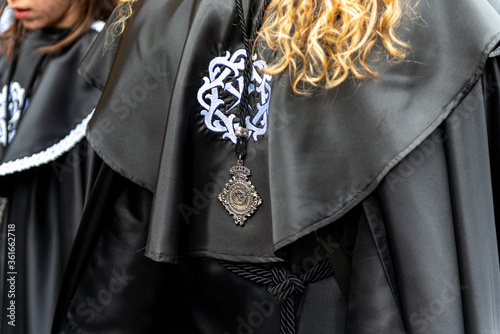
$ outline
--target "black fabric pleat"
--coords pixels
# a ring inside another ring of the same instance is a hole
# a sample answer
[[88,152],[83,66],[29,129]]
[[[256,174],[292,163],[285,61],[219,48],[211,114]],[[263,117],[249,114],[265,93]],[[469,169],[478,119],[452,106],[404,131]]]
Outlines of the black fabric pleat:
[[154,262],[143,255],[143,249],[146,239],[148,219],[152,193],[126,180],[96,158],[91,178],[95,186],[91,190],[87,206],[93,209],[85,212],[80,227],[79,237],[75,242],[65,280],[59,300],[59,308],[55,318],[53,332],[58,333],[77,331],[81,333],[157,333],[158,323],[163,328],[170,320],[171,332],[175,334],[174,325],[179,320],[175,304],[176,289],[169,290],[165,296],[165,288],[174,286],[177,279],[176,267]]
[[[0,188],[12,190],[7,193],[8,203],[2,225],[15,224],[16,278],[16,298],[8,298],[8,289],[2,289],[3,306],[1,310],[3,321],[2,333],[35,333],[49,330],[51,326],[59,290],[69,255],[69,250],[76,234],[83,208],[85,189],[88,176],[88,167],[86,157],[90,155],[88,143],[83,139],[73,150],[53,162],[22,174],[2,178]],[[16,300],[16,327],[6,324],[6,307],[10,300]],[[1,264],[5,268],[6,258],[2,257]],[[2,249],[8,245],[2,243]],[[17,185],[12,188],[11,183]]]

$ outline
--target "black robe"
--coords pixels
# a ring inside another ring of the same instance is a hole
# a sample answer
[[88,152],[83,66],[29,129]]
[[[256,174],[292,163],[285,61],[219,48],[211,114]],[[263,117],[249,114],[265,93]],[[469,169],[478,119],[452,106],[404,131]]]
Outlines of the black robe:
[[[398,34],[413,47],[410,57],[401,63],[384,62],[380,48],[374,51],[372,64],[381,77],[359,81],[348,79],[341,87],[305,97],[292,94],[286,76],[269,78],[254,70],[251,82],[251,133],[245,165],[252,171],[251,180],[263,202],[243,226],[236,225],[217,197],[230,177],[229,169],[236,164],[234,130],[241,121],[233,115],[241,93],[241,75],[245,54],[234,1],[146,0],[135,4],[135,13],[113,51],[102,52],[103,36],[81,66],[82,75],[105,91],[86,134],[98,157],[93,165],[88,203],[75,243],[56,314],[54,332],[75,333],[287,333],[482,333],[500,333],[500,265],[498,253],[498,201],[500,72],[497,45],[500,39],[499,1],[469,0],[418,2],[415,17],[406,19]],[[243,1],[250,28],[260,11],[260,1]],[[257,58],[255,67],[266,65]]]
[[[0,138],[0,194],[3,199],[1,210],[1,269],[0,294],[2,302],[0,333],[49,333],[63,274],[82,213],[90,166],[91,149],[84,137],[86,126],[98,101],[101,91],[90,85],[78,75],[77,68],[98,33],[94,28],[59,55],[47,57],[43,62],[39,75],[35,75],[33,91],[22,112],[22,105],[27,93],[30,80],[42,55],[37,52],[38,47],[51,45],[68,32],[60,29],[42,29],[28,33],[21,47],[10,90],[7,86],[9,74],[12,63],[3,56],[0,60],[0,84],[2,88],[0,96]],[[7,92],[13,97],[8,105],[9,117],[5,118]]]

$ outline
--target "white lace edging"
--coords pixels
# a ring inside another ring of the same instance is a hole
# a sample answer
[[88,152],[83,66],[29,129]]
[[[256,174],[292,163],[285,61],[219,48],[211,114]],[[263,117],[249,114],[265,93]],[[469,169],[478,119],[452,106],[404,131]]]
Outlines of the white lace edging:
[[85,132],[87,125],[93,114],[93,111],[65,137],[61,140],[45,150],[38,153],[15,160],[6,162],[0,165],[0,176],[11,174],[29,169],[35,167],[37,167],[55,160],[72,149],[79,142],[85,137]]

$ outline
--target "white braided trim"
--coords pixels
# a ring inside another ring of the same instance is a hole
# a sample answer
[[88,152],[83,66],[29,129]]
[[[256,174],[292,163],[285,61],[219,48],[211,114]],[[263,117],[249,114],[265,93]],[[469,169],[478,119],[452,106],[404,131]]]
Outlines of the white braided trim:
[[15,160],[4,163],[0,165],[0,176],[11,174],[29,169],[35,167],[37,167],[55,160],[72,149],[79,142],[85,137],[85,132],[87,125],[93,114],[93,111],[63,139],[45,150],[38,153]]

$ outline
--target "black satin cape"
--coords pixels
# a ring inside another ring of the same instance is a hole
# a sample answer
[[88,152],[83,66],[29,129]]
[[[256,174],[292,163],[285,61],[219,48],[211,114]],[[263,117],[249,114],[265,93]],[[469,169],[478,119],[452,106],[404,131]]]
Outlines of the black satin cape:
[[[0,294],[2,299],[0,333],[49,333],[62,278],[72,244],[82,214],[92,150],[84,138],[86,125],[98,101],[101,91],[90,85],[77,74],[77,67],[97,35],[97,31],[92,30],[58,56],[48,56],[35,83],[33,93],[17,127],[17,132],[8,146],[0,145],[0,195],[6,199],[6,207],[2,212],[1,237],[1,273]],[[26,90],[35,67],[41,56],[37,51],[38,47],[52,44],[63,36],[66,32],[60,29],[42,29],[28,33],[21,47],[13,80]],[[0,83],[2,87],[7,84],[10,64],[3,56],[0,60]],[[11,245],[14,240],[9,238],[15,237],[15,270],[7,266],[7,239]],[[10,272],[15,272],[15,297],[10,296],[11,287],[6,280],[11,276]],[[15,301],[15,327],[7,323],[13,320],[8,309],[11,301]],[[15,230],[7,228],[15,224]]]
[[[373,62],[381,78],[361,81],[347,80],[341,87],[309,97],[295,97],[287,84],[287,75],[273,78],[267,134],[255,141],[249,140],[246,164],[252,171],[251,180],[264,202],[243,227],[237,227],[216,197],[230,177],[229,168],[235,164],[234,144],[206,128],[197,95],[212,59],[243,48],[233,1],[171,1],[149,0],[136,3],[136,12],[113,52],[104,54],[99,43],[82,64],[81,73],[98,86],[106,86],[87,136],[99,157],[93,167],[92,188],[59,304],[54,331],[96,333],[279,333],[280,307],[266,289],[223,268],[218,261],[247,262],[267,268],[284,267],[298,276],[326,253],[333,266],[334,276],[308,285],[303,294],[296,297],[296,328],[299,333],[500,333],[500,277],[497,236],[498,192],[498,84],[500,77],[496,46],[500,38],[499,1],[471,0],[418,2],[415,18],[407,20],[399,34],[413,46],[410,58],[401,63]],[[260,2],[246,2],[244,12],[258,15]],[[111,289],[118,276],[122,279],[121,289]],[[345,261],[330,254],[345,254]],[[226,94],[224,103],[232,103]]]

